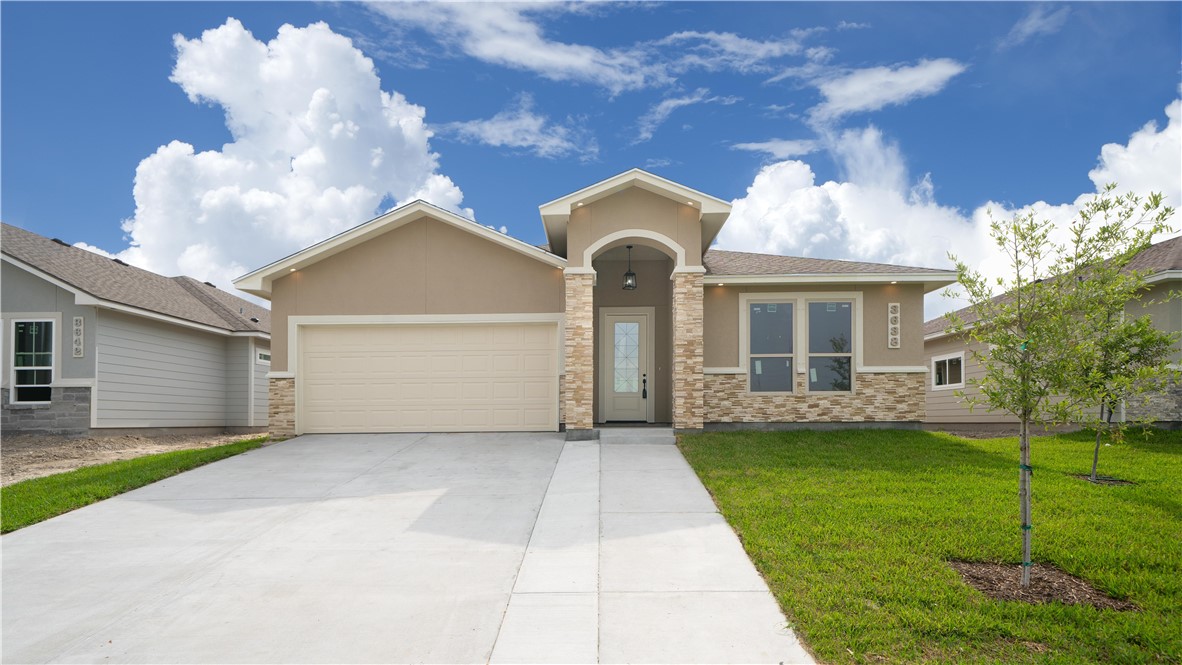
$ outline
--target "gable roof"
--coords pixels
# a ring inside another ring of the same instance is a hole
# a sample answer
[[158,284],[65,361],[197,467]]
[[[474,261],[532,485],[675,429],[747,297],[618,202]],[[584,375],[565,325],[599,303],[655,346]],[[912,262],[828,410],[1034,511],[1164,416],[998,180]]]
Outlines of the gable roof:
[[567,238],[566,229],[572,210],[629,188],[637,187],[698,209],[702,230],[702,247],[709,247],[729,216],[731,209],[731,203],[637,168],[621,173],[539,206],[549,244],[557,254],[565,255]]
[[190,324],[223,332],[270,334],[270,312],[265,308],[187,276],[166,277],[3,223],[0,241],[0,253],[14,264],[75,293],[79,304],[103,306],[133,313],[157,315],[184,324]]
[[[1148,281],[1151,283],[1164,278],[1182,278],[1182,235],[1153,244],[1134,256],[1127,266],[1128,270],[1150,273]],[[942,335],[950,324],[946,314],[925,322],[923,332],[925,338]],[[966,324],[977,322],[978,318],[971,306],[952,312]],[[1008,293],[993,297],[995,302],[1004,302],[1010,297]]]
[[923,283],[928,292],[955,282],[956,271],[878,263],[774,255],[710,249],[703,257],[707,281],[718,283],[802,283],[841,282],[876,283]]
[[242,291],[270,299],[272,282],[279,277],[311,265],[413,221],[427,217],[447,224],[557,268],[564,268],[567,263],[565,259],[546,250],[491,229],[471,220],[421,200],[415,200],[361,224],[233,280],[234,285]]

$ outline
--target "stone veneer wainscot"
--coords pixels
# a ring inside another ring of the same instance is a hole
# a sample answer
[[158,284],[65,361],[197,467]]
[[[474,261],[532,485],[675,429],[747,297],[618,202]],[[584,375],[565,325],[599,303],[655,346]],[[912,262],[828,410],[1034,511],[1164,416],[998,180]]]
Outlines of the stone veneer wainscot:
[[705,423],[833,422],[921,422],[925,416],[925,373],[856,373],[854,381],[855,393],[806,393],[805,374],[797,374],[796,393],[790,394],[748,393],[746,374],[710,374],[705,376]]
[[285,439],[295,436],[295,378],[269,378],[268,393],[269,432],[272,439]]

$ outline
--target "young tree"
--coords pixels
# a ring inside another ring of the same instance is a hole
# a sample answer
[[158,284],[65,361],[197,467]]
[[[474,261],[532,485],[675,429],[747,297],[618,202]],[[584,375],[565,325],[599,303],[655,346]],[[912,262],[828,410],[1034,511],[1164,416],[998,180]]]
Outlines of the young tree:
[[1131,316],[1126,306],[1140,302],[1146,291],[1146,272],[1132,269],[1131,261],[1149,246],[1154,235],[1168,230],[1166,223],[1175,210],[1162,205],[1161,194],[1152,194],[1144,201],[1134,195],[1111,196],[1115,186],[1109,185],[1102,194],[1083,207],[1076,223],[1072,226],[1068,265],[1076,284],[1070,305],[1075,311],[1081,342],[1074,356],[1078,366],[1068,376],[1072,381],[1064,388],[1078,403],[1096,405],[1099,415],[1081,420],[1097,429],[1090,476],[1092,483],[1097,481],[1098,458],[1104,434],[1118,442],[1131,422],[1125,418],[1113,423],[1113,417],[1119,404],[1165,388],[1169,381],[1178,377],[1170,367],[1170,356],[1177,349],[1178,334],[1154,328],[1149,315]]
[[[1006,257],[1006,277],[991,280],[957,260],[958,282],[970,301],[971,322],[950,314],[949,332],[962,334],[985,350],[971,353],[984,370],[982,378],[970,380],[980,394],[966,399],[971,408],[981,406],[1015,415],[1020,423],[1019,495],[1022,536],[1022,586],[1028,586],[1032,541],[1032,475],[1030,441],[1032,425],[1047,425],[1080,420],[1082,403],[1097,404],[1096,392],[1083,387],[1096,383],[1089,361],[1099,357],[1100,345],[1090,337],[1100,326],[1102,308],[1123,308],[1127,298],[1113,305],[1120,292],[1112,286],[1111,279],[1122,271],[1102,273],[1097,267],[1114,258],[1127,263],[1164,225],[1164,217],[1145,227],[1139,226],[1160,207],[1161,197],[1151,197],[1144,207],[1136,197],[1116,197],[1111,185],[1081,210],[1079,218],[1072,224],[1070,245],[1052,243],[1053,224],[1032,214],[1018,215],[1008,222],[991,221],[991,237]],[[1123,389],[1129,384],[1123,380],[1108,384]],[[1082,369],[1088,365],[1087,380]],[[995,286],[1002,295],[995,297]]]

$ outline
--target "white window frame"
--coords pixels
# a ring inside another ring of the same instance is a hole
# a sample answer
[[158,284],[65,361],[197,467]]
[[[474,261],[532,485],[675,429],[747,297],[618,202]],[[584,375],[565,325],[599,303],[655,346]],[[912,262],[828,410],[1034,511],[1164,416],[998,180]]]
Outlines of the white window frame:
[[[858,314],[859,308],[858,303],[853,297],[839,297],[823,296],[804,298],[805,362],[802,373],[806,374],[805,387],[805,394],[818,394],[847,395],[855,393],[856,376],[858,364],[855,352],[856,347],[855,340],[860,338],[858,326],[859,319]],[[808,308],[811,303],[849,303],[851,308],[851,330],[850,351],[843,353],[812,353],[809,349],[812,341],[808,339]],[[825,390],[811,390],[808,372],[812,357],[825,358],[837,358],[848,357],[850,361],[850,389],[845,391]]]
[[[941,391],[959,389],[963,389],[965,385],[966,364],[965,363],[965,351],[960,351],[931,357],[930,368],[930,383],[933,391]],[[937,385],[936,380],[936,367],[939,362],[945,362],[952,359],[959,359],[961,366],[961,372],[960,383]]]
[[[745,386],[747,394],[755,396],[762,395],[774,396],[795,394],[836,395],[851,395],[857,392],[857,373],[863,370],[863,293],[858,291],[806,292],[772,292],[748,291],[739,293],[739,356],[740,366],[745,376]],[[793,352],[792,356],[796,375],[805,375],[805,388],[803,392],[795,390],[797,381],[793,382],[794,392],[751,392],[750,387],[750,373],[749,304],[754,303],[791,303],[794,308]],[[851,391],[809,391],[807,379],[808,322],[807,307],[808,302],[850,302],[853,308],[851,326]],[[802,357],[807,361],[799,362]],[[801,348],[802,339],[805,345]]]
[[[51,404],[53,399],[38,401],[20,401],[16,399],[18,386],[16,379],[17,370],[43,370],[48,369],[50,373],[50,384],[18,384],[22,387],[34,387],[43,385],[51,389],[57,385],[58,373],[58,360],[60,353],[60,317],[36,316],[22,316],[10,319],[10,348],[5,351],[7,355],[6,361],[10,364],[9,385],[9,403],[22,405],[45,404]],[[17,335],[16,326],[20,323],[52,323],[52,333],[50,344],[51,364],[47,367],[42,366],[30,367],[17,367],[15,360]]]

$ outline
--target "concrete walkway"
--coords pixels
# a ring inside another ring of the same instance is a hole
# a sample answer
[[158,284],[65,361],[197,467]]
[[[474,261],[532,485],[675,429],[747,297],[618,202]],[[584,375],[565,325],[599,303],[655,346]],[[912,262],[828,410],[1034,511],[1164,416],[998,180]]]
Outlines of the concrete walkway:
[[599,442],[568,442],[548,434],[305,436],[201,468],[2,537],[4,662],[546,662],[791,663],[812,661],[793,637],[768,590],[666,430],[608,428]]

